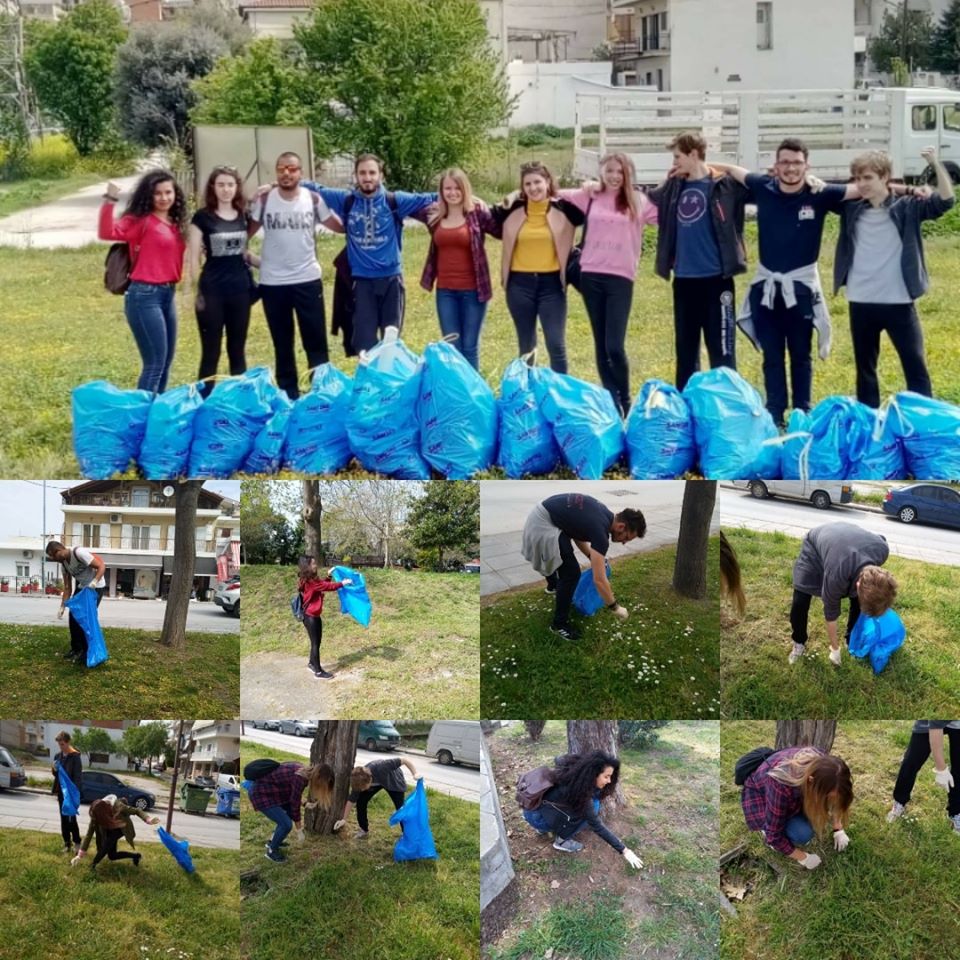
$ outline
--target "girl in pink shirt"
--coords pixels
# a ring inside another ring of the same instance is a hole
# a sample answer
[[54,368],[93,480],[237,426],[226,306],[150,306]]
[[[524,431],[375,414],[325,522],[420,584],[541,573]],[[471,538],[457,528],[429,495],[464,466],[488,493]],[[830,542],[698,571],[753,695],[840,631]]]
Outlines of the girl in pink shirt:
[[625,418],[630,406],[629,365],[625,348],[626,330],[632,304],[634,280],[641,252],[644,224],[657,224],[657,209],[643,193],[634,190],[635,167],[624,153],[612,153],[601,159],[601,182],[597,189],[562,190],[562,196],[582,210],[586,216],[582,245],[580,288],[594,336],[597,367],[602,384],[610,393]]
[[143,366],[137,386],[155,393],[164,392],[175,350],[177,323],[174,297],[176,284],[180,282],[184,255],[187,206],[185,196],[171,173],[164,170],[153,170],[146,173],[137,184],[126,210],[119,220],[114,219],[114,209],[119,196],[117,184],[109,183],[100,209],[98,235],[101,240],[127,242],[132,265],[129,285],[124,295],[125,314],[141,355]]

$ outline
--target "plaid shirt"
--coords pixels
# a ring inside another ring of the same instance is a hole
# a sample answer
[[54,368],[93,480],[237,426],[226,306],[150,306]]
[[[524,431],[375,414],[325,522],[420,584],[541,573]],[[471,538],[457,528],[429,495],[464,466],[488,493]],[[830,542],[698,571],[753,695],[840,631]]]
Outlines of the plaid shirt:
[[295,762],[285,762],[269,774],[255,781],[249,797],[253,809],[261,811],[277,805],[283,807],[295,823],[300,824],[302,794],[307,784],[307,780],[297,774],[304,766]]
[[[492,298],[493,292],[488,261],[484,244],[484,234],[488,233],[494,236],[499,236],[499,225],[490,212],[476,208],[465,216],[470,240],[471,253],[476,280],[477,299],[481,302],[489,302]],[[432,290],[436,281],[438,269],[437,260],[437,248],[432,240],[419,284],[428,291]]]
[[772,754],[747,779],[744,785],[741,801],[747,825],[751,831],[764,830],[767,845],[788,856],[796,849],[784,833],[786,822],[792,817],[802,812],[802,793],[799,787],[793,787],[768,776],[769,770],[795,755],[803,747],[791,747]]

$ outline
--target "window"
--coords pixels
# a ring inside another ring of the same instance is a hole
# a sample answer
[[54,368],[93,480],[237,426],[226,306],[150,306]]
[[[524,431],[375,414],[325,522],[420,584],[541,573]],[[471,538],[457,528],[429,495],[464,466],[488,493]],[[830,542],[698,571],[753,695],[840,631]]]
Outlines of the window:
[[943,107],[943,129],[954,132],[960,132],[960,103],[956,104],[950,104]]
[[131,498],[131,506],[144,508],[150,506],[150,491],[148,487],[137,487],[132,489]]
[[659,13],[659,26],[661,31],[666,31],[668,28],[668,15],[666,11]]
[[133,525],[131,528],[131,548],[146,550],[150,549],[150,543],[149,539],[150,531],[150,527]]
[[772,17],[772,2],[769,0],[766,2],[758,2],[756,6],[757,38],[757,48],[760,50],[771,50],[773,46]]
[[83,547],[96,548],[100,547],[100,524],[83,524]]
[[931,131],[936,129],[936,107],[931,104],[927,105],[915,106],[911,109],[912,127],[913,131]]
[[19,563],[19,561],[16,565],[16,577],[30,577],[30,565],[27,563]]

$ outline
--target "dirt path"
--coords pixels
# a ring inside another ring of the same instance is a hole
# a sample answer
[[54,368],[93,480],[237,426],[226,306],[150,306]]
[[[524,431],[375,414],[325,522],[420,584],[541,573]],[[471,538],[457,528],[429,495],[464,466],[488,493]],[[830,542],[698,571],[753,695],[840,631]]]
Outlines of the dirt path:
[[341,670],[336,661],[323,661],[324,668],[335,674],[334,680],[317,680],[307,668],[307,658],[305,652],[300,654],[261,653],[245,656],[241,663],[241,715],[287,718],[300,717],[305,718],[343,716],[344,705],[352,701],[357,687],[363,682],[364,670],[359,667],[348,667]]

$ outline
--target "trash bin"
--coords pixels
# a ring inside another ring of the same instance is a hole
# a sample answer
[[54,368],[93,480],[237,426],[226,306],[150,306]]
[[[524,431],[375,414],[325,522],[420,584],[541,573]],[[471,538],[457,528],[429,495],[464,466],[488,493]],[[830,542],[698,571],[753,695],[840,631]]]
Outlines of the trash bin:
[[205,815],[208,803],[213,791],[199,786],[186,780],[180,787],[180,811]]
[[224,787],[218,787],[216,791],[217,798],[216,813],[218,815],[232,817],[239,817],[240,809],[240,791]]

